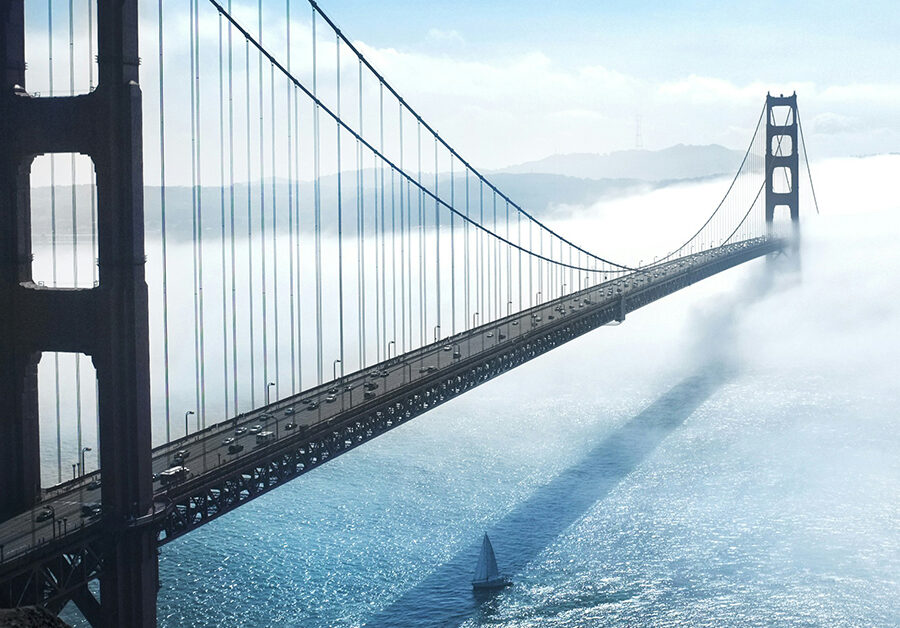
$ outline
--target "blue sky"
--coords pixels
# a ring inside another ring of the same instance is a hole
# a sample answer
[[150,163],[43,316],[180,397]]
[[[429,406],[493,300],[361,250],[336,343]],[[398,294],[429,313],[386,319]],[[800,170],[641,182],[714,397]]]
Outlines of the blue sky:
[[[320,5],[418,111],[471,161],[482,168],[497,168],[558,153],[585,152],[602,153],[634,147],[637,120],[640,116],[643,146],[654,150],[677,144],[720,144],[740,150],[746,146],[767,92],[797,92],[812,157],[900,152],[900,38],[900,1],[720,2],[701,0],[674,2],[501,1],[321,0]],[[187,1],[165,0],[168,97],[170,112],[184,109],[190,80],[175,75],[187,72]],[[157,0],[142,0],[142,84],[147,104],[157,100]],[[28,30],[33,31],[28,89],[47,93],[46,48],[41,45],[41,32],[46,30],[47,2],[26,2]],[[67,52],[68,1],[53,0],[57,93],[68,88]],[[266,43],[283,59],[285,0],[263,0]],[[306,0],[291,0],[295,52],[309,42],[310,8]],[[256,30],[256,0],[233,0],[236,16],[252,31]],[[216,15],[210,4],[201,0],[201,20],[206,29],[205,50],[215,46]],[[90,0],[76,0],[76,56],[88,58],[86,45],[77,41],[85,27],[84,8]],[[152,138],[155,111],[147,106],[144,122]]]

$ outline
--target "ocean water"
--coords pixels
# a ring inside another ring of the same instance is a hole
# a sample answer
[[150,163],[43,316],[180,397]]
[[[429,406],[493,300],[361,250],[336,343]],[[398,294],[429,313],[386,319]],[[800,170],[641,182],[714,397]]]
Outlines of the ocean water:
[[[773,272],[762,259],[717,276],[630,315],[623,325],[596,330],[421,417],[164,547],[160,559],[159,625],[164,626],[711,626],[900,626],[900,298],[900,219],[896,195],[851,208],[826,180],[819,198],[832,199],[832,212],[805,223],[801,273]],[[475,596],[469,584],[483,532],[490,534],[500,567],[515,583],[495,595]],[[898,158],[858,166],[897,168]]]

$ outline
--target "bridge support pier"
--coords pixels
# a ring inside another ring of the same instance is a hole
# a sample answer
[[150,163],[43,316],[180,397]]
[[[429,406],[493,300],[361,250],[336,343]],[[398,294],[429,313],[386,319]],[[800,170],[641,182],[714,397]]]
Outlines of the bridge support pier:
[[[0,459],[11,472],[0,474],[0,520],[32,506],[39,499],[40,481],[36,366],[42,351],[79,352],[91,356],[97,373],[104,541],[102,551],[99,609],[87,589],[77,592],[76,602],[92,624],[106,626],[155,627],[158,559],[153,530],[129,525],[150,511],[152,502],[148,317],[148,294],[145,280],[141,92],[138,82],[138,0],[97,0],[99,82],[96,91],[82,96],[32,99],[25,91],[24,0],[6,0],[0,4],[2,86],[0,94],[0,236]],[[92,157],[96,171],[99,284],[92,289],[48,289],[32,282],[31,219],[29,172],[34,156],[45,153],[80,153]]]
[[[788,210],[791,222],[791,252],[796,255],[799,251],[799,163],[797,98],[795,93],[789,96],[767,94],[766,103],[765,216],[768,234],[775,235],[774,220],[776,209],[781,208]],[[789,151],[785,148],[789,143]]]

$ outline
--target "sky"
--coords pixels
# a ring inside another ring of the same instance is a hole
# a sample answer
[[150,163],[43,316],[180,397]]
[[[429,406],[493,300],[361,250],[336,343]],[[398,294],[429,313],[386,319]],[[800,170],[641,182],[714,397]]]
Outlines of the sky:
[[[894,0],[765,2],[599,2],[473,1],[322,0],[319,5],[412,106],[472,163],[484,169],[499,168],[560,153],[601,153],[634,148],[661,149],[676,144],[719,144],[741,151],[747,146],[766,93],[796,93],[812,159],[900,151],[897,106],[900,102],[900,5]],[[164,0],[166,53],[169,144],[174,146],[188,130],[177,127],[188,95],[188,69],[187,5],[183,0]],[[141,0],[141,47],[146,139],[158,136],[158,47],[157,1]],[[265,44],[283,62],[286,2],[290,1],[295,52],[307,52],[310,8],[306,0],[263,0]],[[47,2],[27,2],[29,90],[47,94]],[[50,0],[54,17],[56,94],[68,91],[68,2]],[[200,0],[204,56],[215,48],[216,13],[208,1]],[[90,0],[75,0],[75,55],[87,59],[85,8]],[[256,2],[233,1],[233,14],[252,32],[256,33]],[[75,91],[86,91],[87,69],[77,66]],[[203,83],[211,91],[216,62],[209,56]],[[320,53],[320,83],[334,53]],[[205,138],[216,134],[218,125],[207,112]],[[297,67],[305,62],[295,59],[295,72],[308,86],[310,77]],[[189,171],[186,162],[168,168],[175,175]],[[149,151],[144,160],[152,171],[155,157]]]
[[[765,92],[798,91],[802,115],[818,155],[865,154],[900,150],[900,128],[897,117],[900,91],[900,5],[896,1],[852,2],[845,1],[753,2],[690,1],[668,2],[542,2],[530,1],[454,2],[366,1],[324,0],[320,4],[345,31],[377,51],[406,93],[443,114],[446,106],[433,102],[433,92],[461,94],[455,107],[483,106],[482,117],[513,135],[531,134],[538,146],[512,150],[478,148],[478,138],[466,139],[476,151],[484,150],[493,166],[515,161],[524,149],[531,156],[555,152],[601,152],[634,147],[637,115],[641,116],[641,135],[646,148],[661,148],[676,143],[719,143],[740,149],[747,139],[740,134],[751,125]],[[408,69],[417,63],[443,70],[431,79],[446,86],[417,87],[417,78]],[[479,76],[493,72],[504,78],[495,82],[479,81]],[[496,143],[502,142],[488,130],[480,129]],[[465,77],[465,68],[473,69],[474,76]]]

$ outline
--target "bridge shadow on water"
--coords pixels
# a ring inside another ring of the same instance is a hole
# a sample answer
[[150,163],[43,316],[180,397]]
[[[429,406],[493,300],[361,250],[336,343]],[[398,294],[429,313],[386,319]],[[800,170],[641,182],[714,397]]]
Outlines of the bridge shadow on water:
[[[721,364],[709,365],[684,379],[594,447],[578,462],[535,491],[529,498],[487,529],[500,559],[501,569],[515,581],[516,573],[521,571],[561,534],[626,477],[672,432],[678,427],[731,376],[730,368]],[[470,582],[481,544],[481,534],[475,534],[470,546],[466,547],[387,607],[369,619],[365,625],[374,627],[439,626],[456,625],[477,614],[489,615],[496,602],[496,595],[473,595]]]

